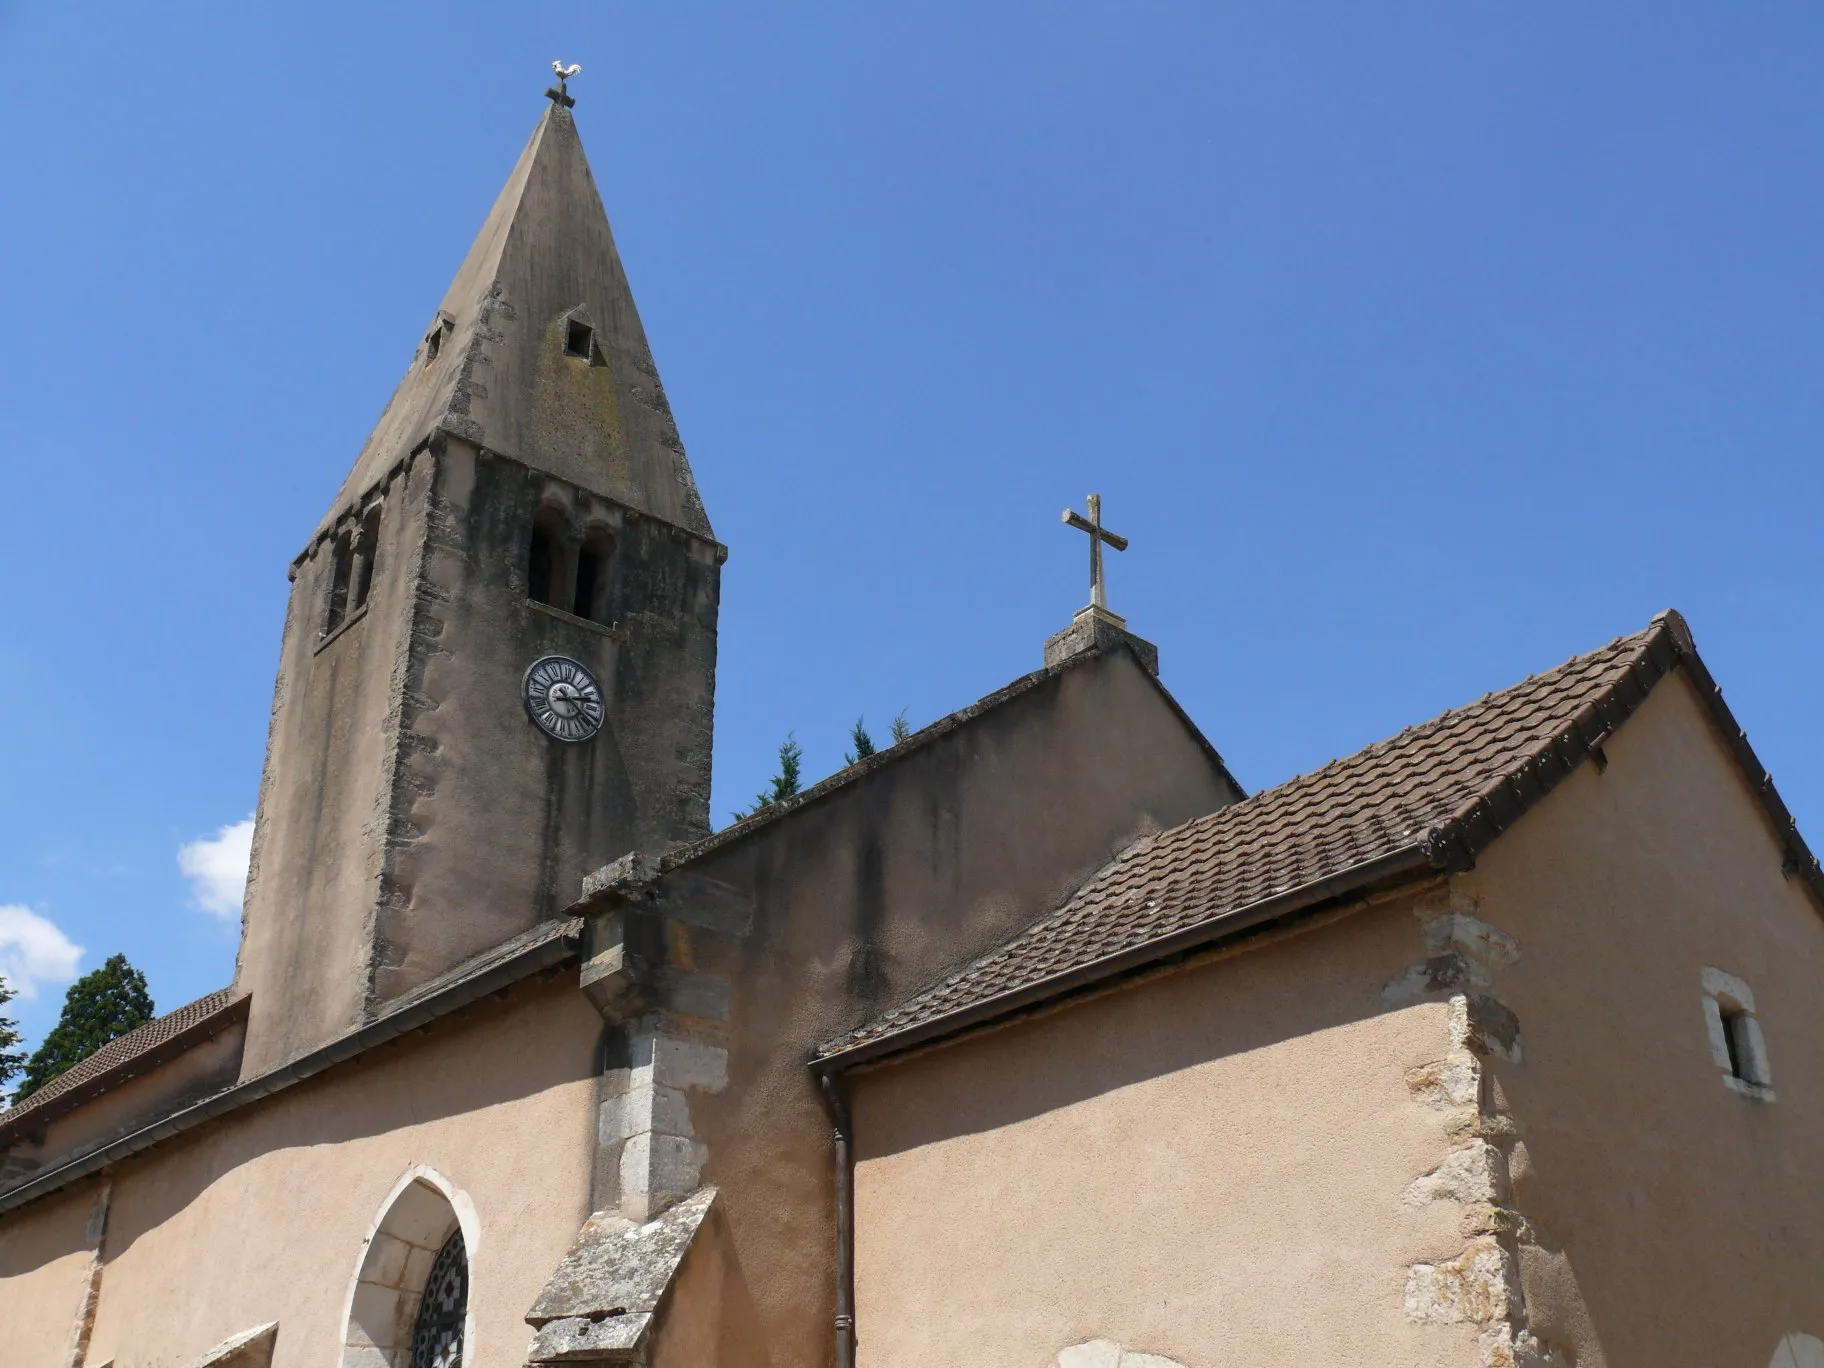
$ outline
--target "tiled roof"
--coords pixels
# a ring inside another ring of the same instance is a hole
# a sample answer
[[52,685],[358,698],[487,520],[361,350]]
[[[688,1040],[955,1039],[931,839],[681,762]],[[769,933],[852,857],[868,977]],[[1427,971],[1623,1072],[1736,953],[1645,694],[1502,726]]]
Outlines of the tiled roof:
[[72,1103],[85,1096],[120,1081],[186,1047],[196,1039],[213,1033],[244,1014],[246,1001],[231,987],[213,992],[117,1038],[49,1082],[15,1106],[0,1113],[0,1139],[30,1118],[68,1109],[55,1105],[61,1101]]
[[[1765,778],[1690,644],[1682,619],[1668,613],[1640,632],[1274,788],[1139,842],[1095,874],[1060,908],[1002,945],[852,1032],[824,1044],[818,1058],[840,1055],[853,1062],[941,1036],[1125,970],[1149,949],[1216,924],[1225,928],[1313,889],[1331,897],[1362,887],[1377,871],[1462,868],[1588,754],[1635,708],[1655,682],[1684,659],[1737,747],[1738,761]],[[1816,867],[1768,782],[1758,785],[1788,837],[1789,861],[1805,864],[1816,883]]]

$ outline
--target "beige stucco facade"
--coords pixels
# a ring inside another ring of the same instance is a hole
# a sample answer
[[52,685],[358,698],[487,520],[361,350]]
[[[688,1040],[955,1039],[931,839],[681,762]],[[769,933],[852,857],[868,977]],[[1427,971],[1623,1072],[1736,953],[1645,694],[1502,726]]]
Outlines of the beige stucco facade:
[[[1065,1347],[1100,1338],[1189,1365],[1486,1363],[1486,1335],[1536,1336],[1539,1352],[1587,1368],[1763,1368],[1786,1334],[1824,1328],[1824,1191],[1814,1178],[1824,1065],[1824,920],[1806,887],[1782,874],[1780,843],[1683,674],[1663,683],[1606,745],[1607,769],[1587,762],[1487,852],[1474,870],[1254,949],[1241,949],[855,1076],[858,1333],[863,1368],[948,1365],[1046,1368]],[[1442,925],[1478,945],[1479,988],[1518,1016],[1518,1060],[1498,1048],[1465,1053],[1450,991],[1410,993],[1401,976],[1433,952]],[[1751,985],[1773,1075],[1773,1102],[1726,1086],[1707,1037],[1700,977],[1709,966]],[[1477,1251],[1501,1262],[1488,1228],[1512,1224],[1523,1299],[1494,1313],[1475,1303]],[[1448,1095],[1451,1059],[1482,1071],[1479,1120]]]
[[[1682,674],[1661,685],[1608,745],[1609,769],[1585,765],[1461,881],[1487,920],[1512,932],[1523,951],[1496,986],[1520,1019],[1526,1064],[1493,1066],[1521,1128],[1513,1165],[1516,1199],[1541,1233],[1523,1259],[1531,1318],[1540,1332],[1576,1348],[1578,1368],[1620,1368],[1669,1363],[1764,1368],[1783,1333],[1824,1334],[1824,1187],[1816,1178],[1824,1111],[1824,919],[1801,880],[1783,877],[1779,842]],[[1716,967],[1750,984],[1772,1067],[1774,1101],[1757,1101],[1729,1089],[1706,1041],[1701,972]]]
[[[575,957],[482,1002],[175,1136],[110,1168],[111,1193],[88,1366],[179,1368],[231,1335],[275,1320],[280,1368],[336,1361],[364,1248],[405,1175],[422,1170],[472,1209],[470,1368],[523,1363],[531,1334],[525,1316],[592,1210],[645,1218],[705,1183],[719,1190],[712,1250],[693,1251],[670,1302],[690,1314],[667,1317],[650,1349],[651,1362],[816,1365],[828,1355],[834,1286],[830,1124],[805,1061],[818,1038],[851,1027],[961,959],[1006,938],[1136,837],[1229,801],[1233,783],[1151,678],[1126,652],[1039,674],[897,755],[812,793],[782,817],[727,834],[656,885],[651,996],[607,1020],[581,991]],[[26,1362],[58,1363],[82,1299],[93,1242],[82,1237],[98,1178],[0,1216],[0,1322],[27,1305],[41,1324]],[[238,1025],[52,1119],[34,1153],[50,1164],[77,1158],[156,1118],[198,1078],[232,1083],[242,1034]],[[412,1282],[384,1271],[367,1278],[377,1299]],[[423,1263],[441,1231],[414,1238]],[[382,1368],[383,1358],[352,1358],[350,1368]]]
[[0,1368],[406,1368],[417,1347],[474,1368],[616,1363],[678,1368],[848,1368],[850,1276],[864,1368],[1300,1368],[1315,1361],[1414,1368],[1762,1368],[1824,1368],[1824,1192],[1812,1174],[1824,1109],[1824,877],[1739,737],[1679,617],[1251,800],[1158,680],[1158,651],[1097,607],[1043,644],[1044,668],[715,836],[707,821],[721,563],[561,87],[336,504],[294,567],[235,983],[116,1039],[0,1116]]
[[858,1335],[863,1368],[918,1364],[1045,1368],[1063,1347],[1101,1337],[1191,1366],[1336,1362],[1436,1365],[1470,1362],[1467,1329],[1440,1332],[1410,1323],[1403,1312],[1404,1268],[1459,1239],[1457,1213],[1436,1204],[1408,1210],[1400,1199],[1415,1177],[1437,1167],[1451,1148],[1442,1114],[1412,1101],[1405,1075],[1446,1052],[1447,1007],[1435,1002],[1387,1011],[1380,988],[1414,957],[1415,924],[1407,905],[1390,905],[1250,953],[1165,976],[856,1078]]
[[[523,1316],[589,1211],[597,1089],[594,1054],[600,1022],[570,984],[522,988],[511,1000],[322,1076],[169,1143],[112,1174],[100,1289],[86,1363],[133,1368],[178,1368],[238,1332],[276,1320],[280,1326],[273,1363],[279,1368],[328,1368],[341,1362],[346,1316],[365,1241],[383,1217],[386,1198],[415,1167],[439,1174],[473,1213],[471,1305],[475,1335],[467,1362],[477,1368],[508,1368],[522,1364],[530,1333]],[[65,1364],[91,1257],[85,1234],[98,1179],[0,1220],[0,1363],[27,1368]]]

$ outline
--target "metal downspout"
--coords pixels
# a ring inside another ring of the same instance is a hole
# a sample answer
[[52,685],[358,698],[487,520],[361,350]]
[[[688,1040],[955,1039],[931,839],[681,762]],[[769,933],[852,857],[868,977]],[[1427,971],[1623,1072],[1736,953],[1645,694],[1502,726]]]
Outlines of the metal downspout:
[[834,1319],[836,1368],[855,1368],[857,1342],[854,1311],[854,1267],[853,1130],[848,1106],[839,1076],[824,1071],[817,1076],[823,1101],[832,1123],[834,1139],[834,1190],[836,1210],[836,1311]]

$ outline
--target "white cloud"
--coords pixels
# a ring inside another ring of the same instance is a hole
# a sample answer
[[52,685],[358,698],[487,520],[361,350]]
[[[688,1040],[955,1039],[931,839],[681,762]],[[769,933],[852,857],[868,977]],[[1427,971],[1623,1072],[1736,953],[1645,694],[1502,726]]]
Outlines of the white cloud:
[[76,945],[53,923],[22,905],[0,905],[0,977],[4,977],[21,999],[35,999],[40,982],[68,982],[74,980],[84,949]]
[[202,910],[224,919],[238,918],[241,912],[255,821],[251,817],[223,827],[212,837],[203,838],[181,846],[177,857],[180,870],[192,882],[196,903]]

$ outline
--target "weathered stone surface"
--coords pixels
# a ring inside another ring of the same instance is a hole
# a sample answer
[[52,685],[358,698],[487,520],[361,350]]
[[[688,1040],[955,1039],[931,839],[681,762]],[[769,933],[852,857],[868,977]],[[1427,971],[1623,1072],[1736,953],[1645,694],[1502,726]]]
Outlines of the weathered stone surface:
[[1409,1267],[1404,1306],[1409,1319],[1423,1324],[1484,1323],[1506,1319],[1517,1313],[1522,1304],[1516,1263],[1512,1255],[1492,1236],[1471,1240],[1459,1257],[1434,1264],[1417,1264]]
[[531,1363],[636,1363],[644,1359],[652,1316],[644,1312],[597,1317],[571,1317],[554,1320],[540,1327],[528,1358]]
[[1053,1368],[1184,1368],[1179,1363],[1161,1356],[1125,1350],[1116,1342],[1104,1339],[1098,1339],[1063,1348],[1054,1362]]
[[1824,1343],[1814,1336],[1802,1331],[1784,1335],[1769,1362],[1768,1368],[1824,1368]]
[[1060,1352],[1055,1362],[1055,1368],[1119,1368],[1121,1357],[1121,1348],[1117,1343],[1107,1340],[1093,1340],[1068,1347]]
[[644,852],[632,851],[584,876],[582,888],[582,898],[590,899],[607,894],[628,895],[644,889],[658,879],[660,872],[658,859]]
[[[599,1327],[585,1333],[579,1327],[553,1332],[554,1338],[572,1347],[564,1352],[574,1357],[582,1343],[605,1343],[618,1335],[626,1339],[621,1329],[599,1329],[611,1321],[655,1314],[717,1197],[715,1188],[703,1188],[645,1224],[634,1224],[616,1213],[598,1212],[590,1218],[527,1315],[528,1322],[541,1329],[556,1321],[579,1321]],[[543,1358],[535,1352],[533,1361],[565,1361]]]
[[1491,1327],[1480,1336],[1478,1344],[1484,1368],[1568,1368],[1568,1362],[1562,1354],[1542,1342],[1529,1331],[1503,1323]]
[[1115,651],[1124,647],[1131,651],[1144,669],[1155,677],[1160,673],[1157,646],[1129,631],[1123,618],[1104,609],[1087,607],[1078,612],[1070,625],[1046,640],[1044,647],[1044,663],[1048,668],[1089,650]]
[[1482,1070],[1480,1059],[1466,1050],[1456,1050],[1445,1058],[1415,1067],[1406,1074],[1407,1085],[1414,1098],[1428,1106],[1440,1109],[1451,1107],[1475,1107],[1481,1098]]
[[191,1361],[186,1368],[266,1368],[271,1363],[279,1327],[276,1321],[257,1326],[230,1337]]
[[1466,912],[1458,910],[1430,919],[1423,928],[1424,940],[1433,954],[1457,953],[1489,966],[1507,965],[1518,961],[1520,954],[1518,942],[1512,935]]
[[1514,1063],[1523,1062],[1517,1015],[1497,999],[1487,994],[1475,993],[1452,998],[1450,1024],[1453,1046],[1483,1054],[1495,1054]]
[[1431,957],[1420,963],[1410,966],[1383,987],[1382,997],[1389,1002],[1416,1000],[1430,994],[1455,990],[1467,986],[1485,986],[1487,982],[1486,969],[1455,950]]
[[1495,1203],[1503,1199],[1508,1189],[1506,1159],[1493,1145],[1479,1140],[1451,1153],[1436,1169],[1414,1181],[1408,1189],[1404,1200],[1410,1205],[1423,1205],[1438,1201],[1452,1201],[1462,1203]]

